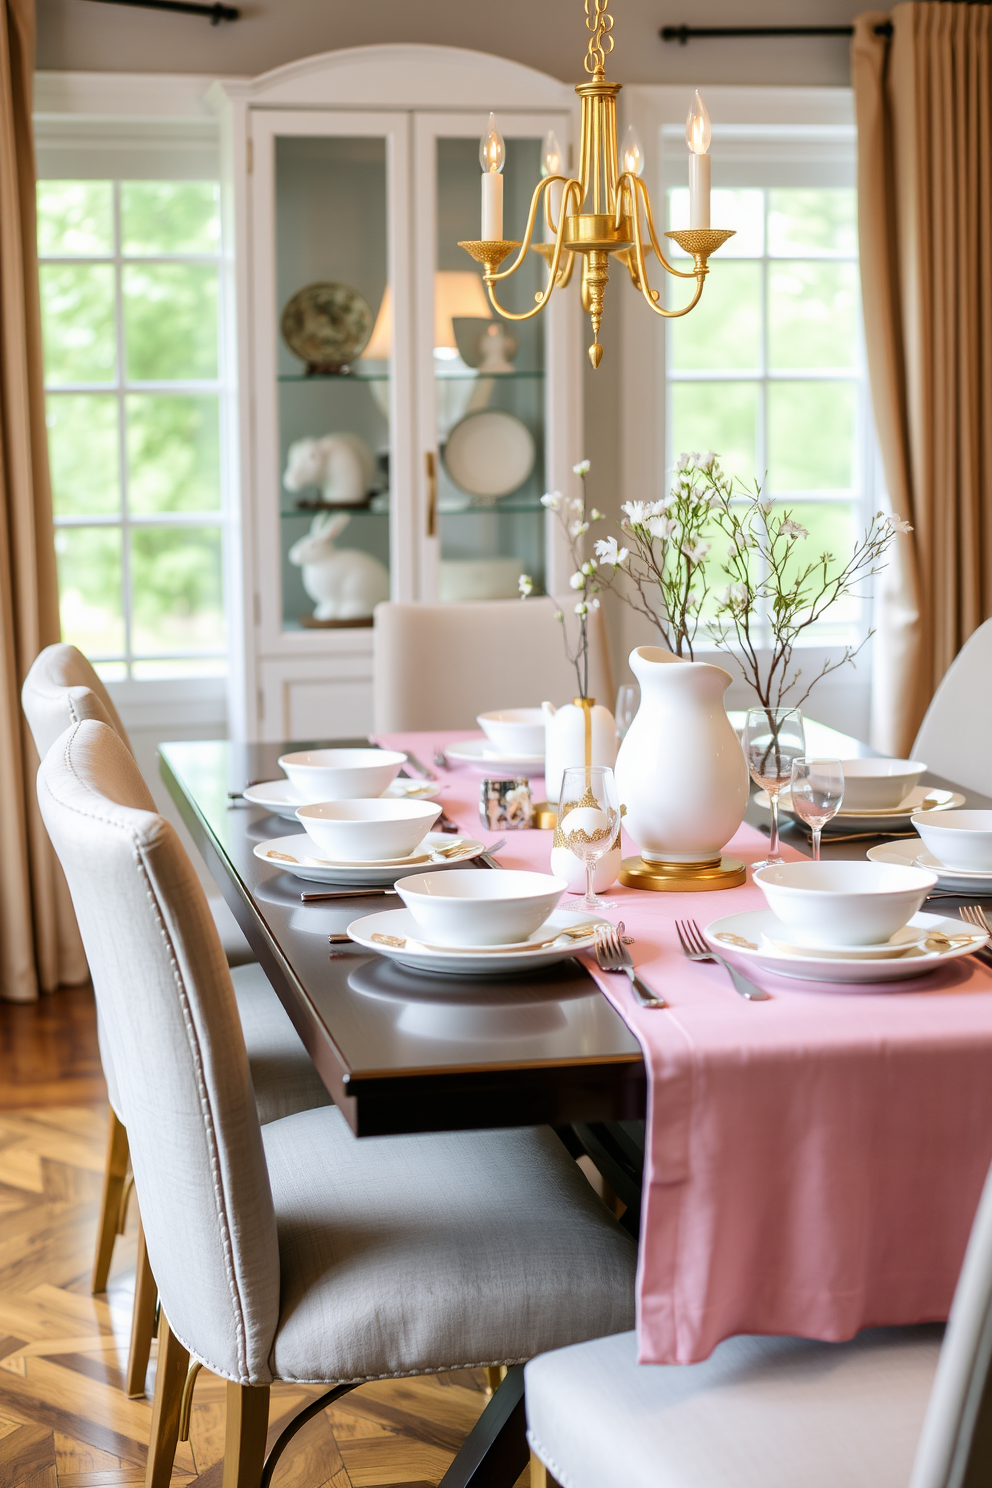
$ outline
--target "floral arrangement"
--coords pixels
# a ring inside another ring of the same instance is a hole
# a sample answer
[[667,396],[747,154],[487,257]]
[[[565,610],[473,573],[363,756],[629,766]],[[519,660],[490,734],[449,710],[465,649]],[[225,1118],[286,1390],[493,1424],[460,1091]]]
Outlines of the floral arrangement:
[[[821,620],[828,609],[880,570],[895,533],[913,530],[898,516],[877,512],[843,566],[830,551],[807,557],[802,546],[810,535],[790,511],[764,496],[757,481],[752,488],[725,476],[714,453],[680,455],[668,497],[656,502],[629,501],[622,506],[624,547],[613,537],[597,540],[591,576],[597,593],[612,586],[623,575],[627,583],[617,586],[618,595],[656,626],[667,648],[691,661],[698,638],[729,652],[763,707],[779,707],[800,681],[801,668],[794,664],[794,649],[802,633]],[[856,645],[846,645],[840,658],[827,660],[799,697],[789,698],[789,706],[801,707],[818,680],[854,659],[873,631]],[[718,590],[712,577],[715,569],[721,577]]]
[[[599,591],[602,586],[598,574],[599,565],[596,560],[584,557],[584,540],[593,523],[604,520],[603,514],[588,505],[586,480],[591,463],[587,458],[573,467],[573,472],[581,478],[582,497],[566,498],[557,490],[541,497],[542,504],[554,513],[564,533],[574,570],[569,581],[570,588],[577,593],[573,612],[578,621],[573,640],[569,635],[568,624],[563,610],[556,610],[555,617],[562,624],[566,654],[576,673],[578,697],[588,698],[588,618],[591,611],[600,608]],[[526,599],[535,594],[534,580],[528,575],[522,574],[518,581],[521,597]]]

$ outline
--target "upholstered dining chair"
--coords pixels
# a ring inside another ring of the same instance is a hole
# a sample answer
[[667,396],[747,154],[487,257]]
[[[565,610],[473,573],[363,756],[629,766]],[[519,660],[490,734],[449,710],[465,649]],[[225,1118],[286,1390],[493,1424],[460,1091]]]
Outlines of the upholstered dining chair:
[[829,1344],[796,1338],[743,1336],[724,1341],[704,1363],[667,1366],[638,1365],[635,1333],[606,1337],[535,1358],[525,1368],[526,1409],[532,1457],[531,1488],[544,1488],[547,1472],[564,1488],[600,1488],[611,1482],[629,1488],[877,1488],[975,1488],[992,1483],[992,1173],[978,1208],[943,1342],[939,1325],[865,1330],[849,1343]]
[[992,796],[992,754],[988,742],[992,728],[992,691],[988,685],[992,673],[992,622],[991,618],[977,628],[967,640],[939,684],[912,747],[911,757],[926,763],[930,770],[946,779],[987,796]]
[[[377,606],[374,615],[374,727],[377,732],[436,729],[475,729],[477,713],[501,707],[539,706],[545,699],[559,706],[576,696],[576,675],[565,654],[560,623],[554,618],[558,602],[541,598],[442,604],[386,602]],[[614,692],[602,609],[589,613],[589,693],[612,709]],[[561,605],[574,606],[575,594]]]
[[[87,720],[69,729],[48,753],[37,778],[41,810],[69,884],[118,1076],[150,1258],[161,1290],[162,1318],[146,1488],[165,1488],[170,1479],[190,1358],[228,1381],[224,1483],[255,1488],[261,1481],[270,1385],[274,1380],[331,1384],[337,1396],[366,1381],[522,1361],[543,1349],[631,1326],[636,1249],[549,1129],[355,1139],[337,1107],[310,1110],[260,1126],[230,975],[196,875],[171,825],[147,806],[145,788],[130,755],[110,728]],[[140,1003],[131,990],[140,976]]]
[[[256,963],[235,968],[232,978],[245,1037],[260,1119],[264,1122],[302,1109],[331,1103],[331,1099],[261,967]],[[56,739],[73,723],[86,718],[109,725],[130,751],[130,741],[105,687],[85,657],[74,647],[58,643],[43,650],[30,669],[22,690],[22,703],[40,758],[44,757]],[[97,1030],[101,1061],[108,1092],[109,1118],[106,1163],[91,1288],[94,1293],[105,1291],[117,1235],[123,1233],[129,1194],[129,1151],[127,1134],[111,1052],[98,1009]],[[128,1395],[142,1395],[153,1333],[157,1291],[149,1263],[139,1214],[138,1252],[132,1328],[126,1383]],[[146,808],[155,809],[146,788]]]

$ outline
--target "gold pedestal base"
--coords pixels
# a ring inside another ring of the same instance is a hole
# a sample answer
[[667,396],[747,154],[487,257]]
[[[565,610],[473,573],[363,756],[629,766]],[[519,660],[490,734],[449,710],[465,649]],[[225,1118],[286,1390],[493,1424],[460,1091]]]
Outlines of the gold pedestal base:
[[622,885],[644,890],[676,892],[710,891],[736,887],[746,883],[746,865],[734,857],[723,856],[715,859],[692,863],[651,863],[640,857],[624,858],[618,880]]
[[557,825],[557,809],[548,802],[540,802],[533,805],[533,826],[538,829],[555,829]]

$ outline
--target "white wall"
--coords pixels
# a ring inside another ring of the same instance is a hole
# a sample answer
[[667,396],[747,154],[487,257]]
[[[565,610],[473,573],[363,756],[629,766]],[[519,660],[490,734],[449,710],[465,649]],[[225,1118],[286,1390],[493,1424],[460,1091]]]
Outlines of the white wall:
[[[582,0],[504,0],[496,7],[477,0],[375,0],[365,5],[346,5],[325,0],[242,0],[243,19],[215,27],[200,18],[132,9],[90,0],[37,0],[38,66],[43,69],[255,75],[295,59],[337,48],[401,41],[458,46],[499,54],[569,81],[579,81],[586,39]],[[847,25],[865,6],[854,0],[727,0],[613,0],[616,47],[610,73],[626,82],[712,82],[841,86],[849,82],[848,43],[841,38],[692,41],[686,46],[662,42],[657,32],[664,24]]]

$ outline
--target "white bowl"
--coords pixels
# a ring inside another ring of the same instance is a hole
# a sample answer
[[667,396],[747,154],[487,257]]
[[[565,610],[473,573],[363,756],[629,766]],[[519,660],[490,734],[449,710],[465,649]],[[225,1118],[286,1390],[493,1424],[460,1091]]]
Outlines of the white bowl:
[[927,766],[921,762],[903,760],[866,758],[843,760],[844,794],[841,810],[883,810],[897,807],[916,785]]
[[541,708],[518,708],[493,711],[478,715],[476,721],[496,750],[506,756],[544,755],[545,749],[545,716]]
[[865,861],[806,861],[769,865],[755,872],[754,879],[764,894],[770,909],[788,930],[788,942],[809,948],[872,945],[889,940],[916,913],[937,881],[937,875],[927,870]]
[[340,862],[363,862],[402,857],[411,853],[431,829],[440,814],[441,808],[431,803],[388,798],[380,799],[335,801],[307,804],[297,810],[296,815],[310,838],[327,857]]
[[929,851],[941,864],[950,869],[985,871],[992,870],[992,810],[964,810],[914,812],[911,820]]
[[568,886],[566,880],[531,871],[454,869],[439,873],[420,874],[397,880],[395,888],[431,944],[458,946],[480,946],[510,944],[521,941],[538,929],[551,915]]
[[286,754],[278,761],[302,802],[309,803],[356,799],[371,799],[382,795],[407,759],[404,753],[369,748],[351,749],[319,749]]

